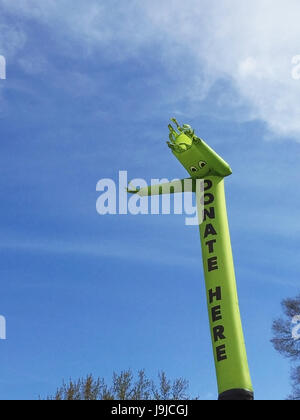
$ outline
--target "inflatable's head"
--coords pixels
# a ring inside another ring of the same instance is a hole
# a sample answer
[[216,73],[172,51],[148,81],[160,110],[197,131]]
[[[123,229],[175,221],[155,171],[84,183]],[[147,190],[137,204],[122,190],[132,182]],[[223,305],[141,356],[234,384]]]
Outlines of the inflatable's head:
[[185,124],[181,127],[174,118],[172,120],[176,125],[179,132],[178,132],[169,124],[170,135],[169,133],[170,142],[166,142],[175,156],[185,168],[192,178],[203,178],[209,175],[214,175],[224,177],[230,175],[232,171],[229,165],[214,151],[201,139],[196,136],[193,129],[189,125]]

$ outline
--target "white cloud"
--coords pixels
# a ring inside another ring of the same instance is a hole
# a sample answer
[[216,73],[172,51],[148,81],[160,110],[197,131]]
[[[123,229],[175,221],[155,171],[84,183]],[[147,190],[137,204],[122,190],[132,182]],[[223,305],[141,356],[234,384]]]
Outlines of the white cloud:
[[155,1],[152,10],[153,21],[165,28],[166,32],[184,48],[194,56],[197,62],[196,70],[205,67],[205,72],[215,81],[223,77],[231,81],[238,95],[249,106],[250,112],[247,118],[259,118],[266,122],[273,133],[285,136],[298,136],[300,132],[300,121],[298,107],[300,91],[300,83],[291,77],[292,69],[291,58],[299,52],[300,29],[298,19],[300,12],[300,3],[294,0],[286,1],[255,0],[247,3],[239,0],[229,0],[221,2],[215,0],[208,2],[186,2],[184,7],[177,1],[178,10],[170,8],[164,5],[164,12],[161,16],[161,8],[154,8],[159,3]]
[[174,258],[174,255],[170,253],[163,253],[157,248],[147,248],[147,253],[143,252],[140,246],[133,242],[129,242],[111,239],[111,240],[101,238],[98,242],[83,241],[77,242],[73,240],[68,241],[62,240],[54,240],[42,238],[29,239],[21,238],[14,238],[6,237],[5,241],[0,240],[0,249],[16,252],[39,254],[61,255],[73,257],[105,258],[124,259],[131,262],[140,263],[177,266],[186,268],[200,265],[198,257],[194,256],[183,256],[180,258]]
[[[182,88],[190,99],[203,99],[209,92],[210,87],[219,80],[225,79],[230,82],[235,93],[227,96],[228,105],[247,108],[247,119],[262,119],[273,134],[298,138],[300,133],[300,121],[298,107],[300,92],[300,80],[292,79],[292,57],[300,53],[300,28],[298,20],[300,13],[300,4],[298,0],[253,0],[249,2],[237,0],[191,0],[184,2],[177,0],[134,0],[122,1],[110,0],[105,2],[77,0],[62,0],[58,2],[47,0],[0,0],[0,5],[7,12],[38,20],[51,28],[58,39],[74,41],[74,52],[77,45],[85,45],[86,53],[94,52],[99,46],[105,47],[107,52],[117,60],[139,54],[147,46],[154,45],[158,55],[170,72],[178,74]],[[16,39],[22,37],[17,29],[11,32],[12,45],[16,44]],[[245,118],[245,113],[240,114]]]

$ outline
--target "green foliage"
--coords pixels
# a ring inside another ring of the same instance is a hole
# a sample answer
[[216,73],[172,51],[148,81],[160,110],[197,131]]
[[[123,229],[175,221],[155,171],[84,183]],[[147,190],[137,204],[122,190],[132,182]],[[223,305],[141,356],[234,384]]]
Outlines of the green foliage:
[[147,378],[144,370],[139,370],[135,379],[131,370],[125,370],[118,374],[113,372],[112,383],[109,387],[103,378],[94,378],[91,374],[74,382],[71,378],[68,383],[63,382],[63,386],[59,387],[53,397],[49,395],[48,400],[182,400],[189,399],[187,392],[189,382],[182,378],[178,378],[173,381],[169,380],[164,372],[158,373],[158,381],[156,382]]
[[292,335],[292,330],[293,326],[292,321],[293,317],[300,314],[300,295],[293,298],[284,299],[281,304],[284,315],[273,322],[272,329],[273,337],[271,341],[276,351],[277,351],[286,358],[290,359],[293,364],[291,374],[292,392],[288,397],[289,400],[300,400],[300,366],[297,364],[300,363],[300,339],[296,340]]

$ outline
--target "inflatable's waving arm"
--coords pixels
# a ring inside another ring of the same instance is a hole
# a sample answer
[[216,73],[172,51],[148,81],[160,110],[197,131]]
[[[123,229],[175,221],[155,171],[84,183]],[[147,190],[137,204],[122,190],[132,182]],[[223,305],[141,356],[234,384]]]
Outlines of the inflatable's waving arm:
[[137,194],[142,197],[145,196],[159,195],[166,194],[170,194],[186,192],[195,192],[195,185],[196,183],[194,179],[190,178],[187,178],[179,180],[173,180],[172,182],[157,184],[142,188],[136,188],[133,186],[129,185],[126,192],[133,194]]

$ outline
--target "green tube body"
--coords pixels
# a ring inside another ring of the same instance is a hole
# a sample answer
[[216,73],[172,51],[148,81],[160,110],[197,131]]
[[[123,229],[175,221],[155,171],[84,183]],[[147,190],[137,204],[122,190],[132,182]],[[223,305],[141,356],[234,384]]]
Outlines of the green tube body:
[[210,327],[219,394],[219,399],[253,399],[253,390],[249,370],[240,315],[229,230],[226,207],[223,177],[213,176],[205,177],[204,188],[201,194],[203,217],[203,222],[199,225],[203,260]]
[[[224,178],[232,174],[229,164],[212,149],[200,138],[196,136],[191,126],[185,124],[181,127],[176,120],[172,118],[179,132],[178,132],[169,124],[169,139],[167,143],[173,154],[188,172],[190,178],[177,181],[139,189],[128,186],[127,192],[144,196],[166,194],[178,192],[195,192],[198,209],[199,225],[206,289],[210,327],[217,379],[220,400],[253,400],[253,390],[249,370],[240,316],[230,238],[228,224],[224,188]],[[204,189],[197,188],[197,180],[204,180]]]

